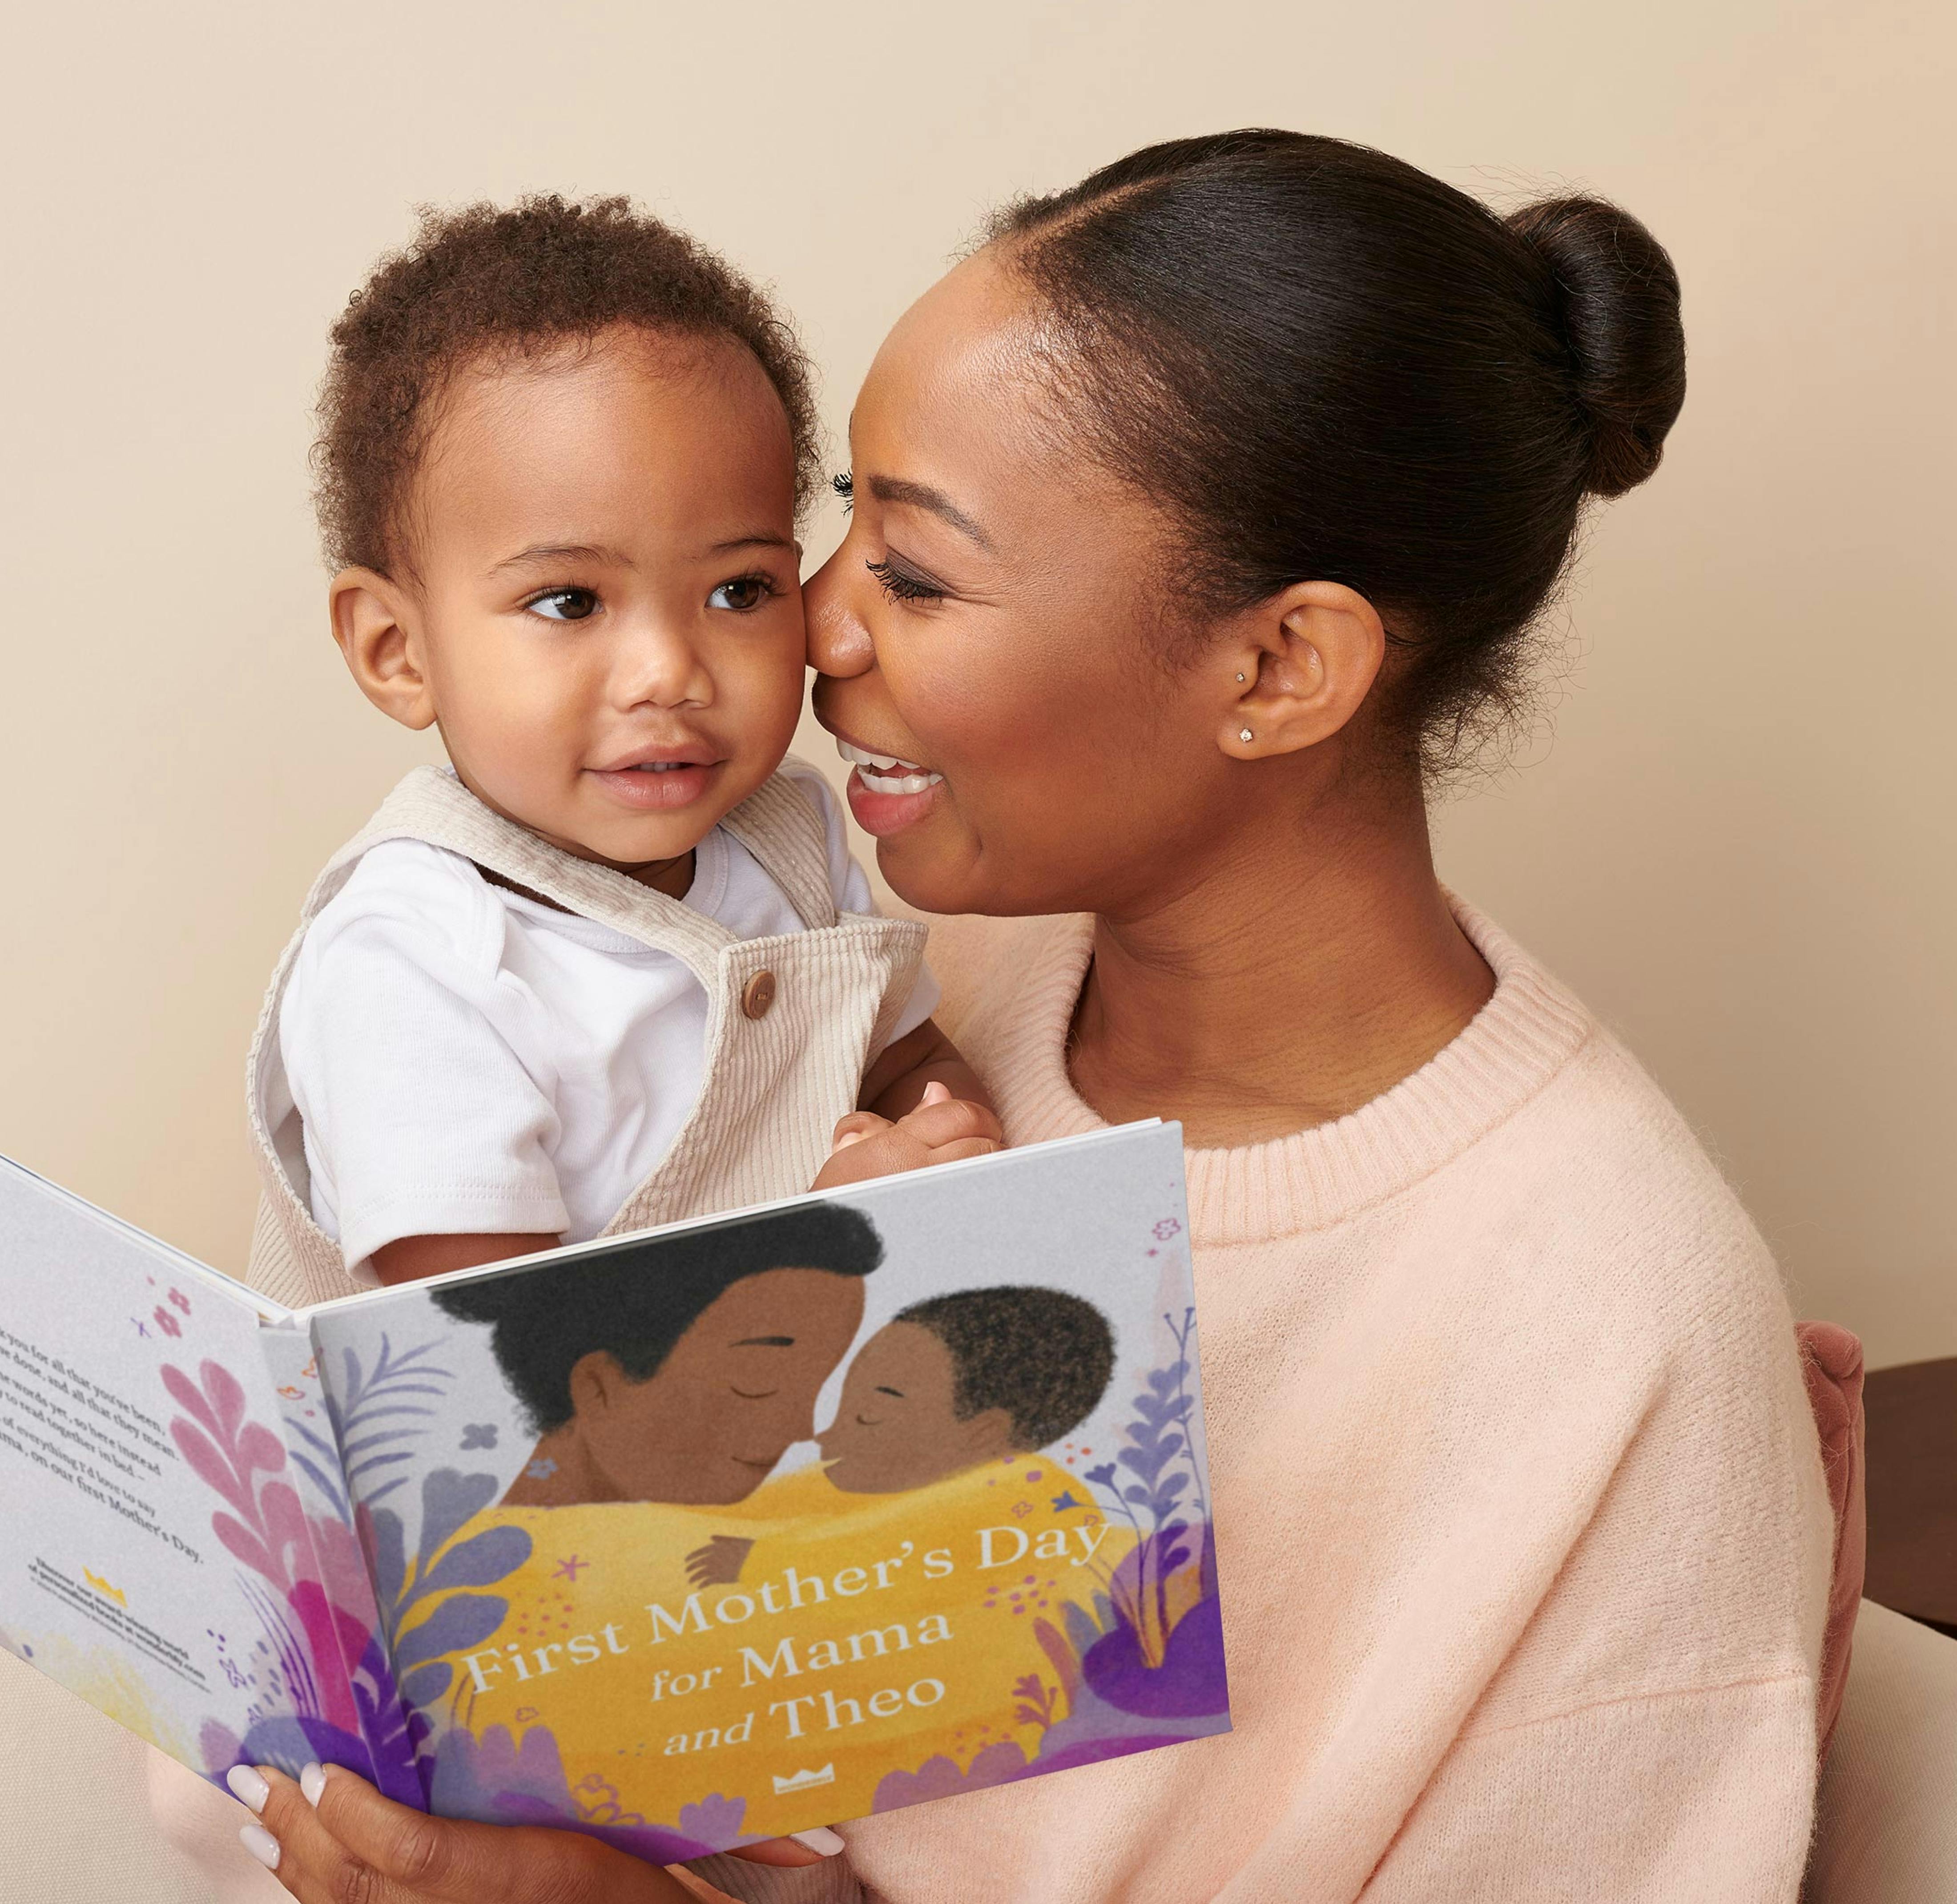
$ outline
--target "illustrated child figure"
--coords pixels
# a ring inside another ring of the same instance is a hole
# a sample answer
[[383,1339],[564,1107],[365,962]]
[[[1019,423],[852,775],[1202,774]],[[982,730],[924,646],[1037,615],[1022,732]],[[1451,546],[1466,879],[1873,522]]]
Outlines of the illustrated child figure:
[[[843,1504],[834,1495],[887,1495],[928,1488],[1014,1453],[1030,1453],[1058,1441],[1090,1416],[1104,1396],[1114,1365],[1114,1339],[1106,1319],[1092,1304],[1069,1293],[1029,1286],[960,1290],[910,1305],[867,1342],[848,1367],[834,1420],[819,1439],[824,1466],[783,1478],[751,1504],[756,1514],[833,1513]],[[719,1535],[688,1556],[688,1577],[696,1587],[738,1581],[753,1541]]]
[[[335,326],[316,455],[334,639],[367,698],[405,727],[438,729],[450,765],[416,769],[319,878],[270,990],[253,1049],[250,1108],[263,1189],[251,1279],[288,1301],[321,1301],[375,1280],[395,1282],[994,1148],[1001,1134],[978,1083],[936,1025],[919,925],[877,917],[833,797],[815,770],[784,758],[801,707],[805,656],[795,522],[815,480],[814,418],[804,359],[763,294],[692,241],[615,199],[579,204],[552,198],[428,217],[413,248],[383,262]],[[830,1153],[837,1121],[860,1110],[873,1134]]]

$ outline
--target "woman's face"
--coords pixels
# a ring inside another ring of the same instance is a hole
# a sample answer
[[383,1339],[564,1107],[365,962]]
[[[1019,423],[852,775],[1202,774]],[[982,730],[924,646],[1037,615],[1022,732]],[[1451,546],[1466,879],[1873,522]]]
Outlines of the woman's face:
[[766,1478],[792,1443],[811,1437],[816,1394],[849,1347],[862,1319],[865,1290],[862,1277],[786,1267],[746,1276],[730,1286],[697,1317],[650,1379],[632,1381],[609,1352],[584,1355],[572,1370],[571,1389],[577,1440],[610,1500],[726,1505],[745,1499]]
[[1228,758],[1216,745],[1218,711],[1229,702],[1203,656],[1174,669],[1162,659],[1176,633],[1161,585],[1168,542],[1164,518],[1069,443],[1063,410],[1039,374],[1042,339],[1037,310],[989,252],[956,268],[901,319],[873,363],[851,420],[852,514],[846,539],[806,591],[817,716],[848,746],[903,764],[852,773],[849,795],[858,821],[877,838],[880,867],[904,899],[931,910],[1012,915],[1086,909],[1116,917],[1143,913],[1194,885],[1237,830]]

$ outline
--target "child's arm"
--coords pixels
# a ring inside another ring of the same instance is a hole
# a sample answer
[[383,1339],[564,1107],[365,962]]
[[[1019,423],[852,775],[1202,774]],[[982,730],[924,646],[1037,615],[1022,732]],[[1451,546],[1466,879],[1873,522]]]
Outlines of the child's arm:
[[1004,1147],[1004,1133],[988,1094],[947,1036],[930,1020],[887,1048],[866,1074],[858,1101],[864,1108],[845,1116],[837,1124],[831,1154],[811,1188],[822,1189],[992,1153]]
[[941,1083],[952,1098],[981,1106],[989,1113],[993,1108],[989,1095],[946,1033],[931,1019],[928,1019],[886,1048],[866,1071],[859,1094],[858,1108],[893,1122],[921,1105],[926,1086],[933,1083]]
[[370,1259],[382,1283],[390,1286],[422,1279],[446,1273],[555,1248],[563,1239],[555,1234],[428,1234],[398,1238],[375,1248]]

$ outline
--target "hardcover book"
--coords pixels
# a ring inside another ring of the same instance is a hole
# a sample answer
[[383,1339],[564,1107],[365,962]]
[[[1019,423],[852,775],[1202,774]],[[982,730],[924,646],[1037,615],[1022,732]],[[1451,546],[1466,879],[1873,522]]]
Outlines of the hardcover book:
[[345,1764],[402,1801],[449,1816],[579,1829],[657,1862],[1205,1737],[1229,1727],[1178,1130],[1142,1124],[291,1311],[0,1159],[0,1643],[213,1781],[237,1763]]

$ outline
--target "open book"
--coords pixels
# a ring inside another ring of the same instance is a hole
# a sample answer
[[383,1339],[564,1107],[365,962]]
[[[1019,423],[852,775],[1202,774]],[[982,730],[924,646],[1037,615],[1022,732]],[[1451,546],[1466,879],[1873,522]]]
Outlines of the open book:
[[459,1817],[567,1826],[660,1861],[1224,1732],[1229,1726],[1203,1439],[1179,1131],[1142,1124],[289,1311],[4,1159],[0,1166],[0,1642],[132,1730],[213,1780],[236,1763],[340,1763],[404,1802]]

